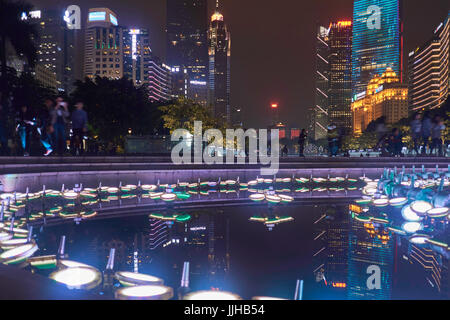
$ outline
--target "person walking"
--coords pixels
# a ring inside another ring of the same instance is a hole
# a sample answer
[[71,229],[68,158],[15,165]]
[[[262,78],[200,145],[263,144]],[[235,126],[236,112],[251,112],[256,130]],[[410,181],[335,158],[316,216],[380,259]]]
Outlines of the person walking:
[[411,136],[413,145],[413,149],[415,152],[417,157],[419,154],[420,145],[420,141],[422,130],[422,126],[421,115],[420,113],[416,113],[413,120],[412,120],[410,124],[411,130]]
[[422,154],[425,155],[427,154],[426,149],[427,151],[427,146],[429,145],[429,141],[431,136],[431,132],[433,124],[428,111],[424,113],[422,121],[422,133],[423,147]]
[[71,147],[72,155],[82,155],[83,151],[82,143],[84,135],[87,131],[87,125],[88,119],[86,111],[82,110],[84,106],[82,102],[75,103],[75,112],[74,110],[71,117],[72,123],[72,128],[73,134],[71,143]]
[[391,156],[396,157],[401,157],[402,155],[403,143],[402,139],[403,139],[402,135],[399,129],[398,128],[394,128],[391,135],[389,139],[389,148]]
[[337,156],[338,150],[338,144],[339,134],[337,128],[334,124],[332,124],[328,127],[328,131],[327,138],[328,138],[329,150],[330,156],[333,157]]
[[0,101],[0,156],[4,156],[8,155],[8,143],[7,128],[7,124],[6,113],[4,110],[3,106]]
[[61,156],[63,155],[66,148],[66,134],[65,134],[67,118],[71,115],[68,110],[68,105],[61,97],[56,98],[56,106],[50,111],[51,124],[53,128],[53,137],[54,149],[56,149],[58,154]]
[[51,117],[50,115],[54,107],[54,103],[52,99],[48,98],[45,101],[44,106],[39,115],[39,126],[37,130],[39,134],[41,143],[46,150],[43,156],[48,156],[53,152],[52,141],[51,136],[53,132],[53,128],[51,124]]
[[443,155],[443,135],[446,128],[446,127],[443,120],[440,116],[436,115],[434,119],[432,128],[431,132],[431,136],[432,140],[430,150],[430,155],[432,155],[434,150],[437,149],[437,156],[442,157]]
[[305,157],[304,154],[304,150],[307,137],[307,134],[305,129],[302,129],[300,134],[299,137],[298,144],[299,142],[299,156],[301,157]]
[[29,156],[32,127],[36,124],[31,113],[28,108],[24,103],[16,114],[16,131],[18,134],[20,142],[20,146],[22,147],[22,153],[25,157]]

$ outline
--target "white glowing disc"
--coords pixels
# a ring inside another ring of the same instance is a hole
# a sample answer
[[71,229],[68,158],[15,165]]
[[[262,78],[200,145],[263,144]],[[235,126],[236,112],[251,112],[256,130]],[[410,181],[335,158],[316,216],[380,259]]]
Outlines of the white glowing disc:
[[100,284],[102,278],[101,273],[96,270],[92,268],[78,267],[68,268],[57,271],[51,274],[49,277],[57,282],[67,285],[66,286],[70,289],[88,290],[94,288]]
[[411,208],[412,207],[408,206],[402,209],[402,212],[401,212],[404,219],[409,221],[416,222],[422,220],[422,217],[418,216]]
[[435,218],[443,217],[447,216],[449,212],[449,208],[445,207],[440,207],[442,208],[434,208],[427,211],[427,215],[430,217]]
[[237,295],[229,292],[221,291],[197,291],[199,292],[194,292],[190,293],[185,296],[184,296],[183,300],[205,300],[209,301],[214,300],[243,300]]
[[253,297],[252,300],[268,300],[266,301],[273,300],[287,300],[287,299],[272,297],[260,296],[256,296],[258,297]]
[[115,275],[116,279],[124,285],[128,286],[141,285],[163,285],[164,281],[161,279],[150,275],[130,272],[117,272]]
[[389,201],[389,204],[393,206],[400,206],[406,204],[408,201],[408,199],[404,197],[400,197],[398,198],[394,198]]
[[27,244],[20,246],[14,248],[6,251],[0,254],[0,261],[8,264],[9,263],[13,263],[19,260],[25,259],[32,256],[38,249],[38,246],[34,243],[29,243],[31,244]]
[[405,232],[413,234],[422,229],[423,225],[421,223],[417,222],[407,222],[402,225],[402,228]]
[[412,236],[411,236],[409,240],[411,243],[420,245],[421,244],[425,244],[426,242],[426,240],[430,239],[430,236],[426,235],[423,235],[417,234]]
[[123,300],[167,300],[173,297],[173,289],[169,287],[162,286],[156,285],[148,285],[146,286],[138,286],[123,288],[116,291],[115,295],[116,299]]
[[415,212],[419,214],[423,214],[427,213],[427,211],[431,210],[433,207],[431,203],[424,201],[416,201],[411,204],[411,209]]

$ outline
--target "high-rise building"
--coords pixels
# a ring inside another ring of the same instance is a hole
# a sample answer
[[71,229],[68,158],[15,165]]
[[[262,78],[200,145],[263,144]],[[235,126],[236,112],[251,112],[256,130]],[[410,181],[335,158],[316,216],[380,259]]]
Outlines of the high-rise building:
[[185,96],[205,106],[207,105],[207,85],[208,63],[208,50],[207,39],[208,21],[207,0],[167,0],[167,64],[181,70],[186,69],[187,74],[190,81],[189,90],[185,90]]
[[356,135],[362,133],[367,127],[369,123],[384,116],[386,124],[393,124],[408,116],[408,89],[406,84],[400,83],[400,79],[390,67],[380,76],[374,77],[369,83],[366,91],[358,95],[352,104],[353,122],[353,131]]
[[355,96],[365,91],[369,82],[373,77],[381,74],[389,67],[400,77],[400,81],[403,82],[403,40],[402,33],[403,29],[402,16],[402,0],[354,0],[353,27],[352,62],[352,95]]
[[352,21],[340,21],[331,23],[328,36],[329,40],[329,64],[328,117],[329,123],[335,125],[346,133],[351,132],[352,126],[351,99],[352,95],[352,83],[351,78],[352,74],[351,70],[352,66],[351,58],[352,52]]
[[[35,70],[36,74],[42,75],[47,74],[46,78],[54,78],[49,73],[53,74],[56,81],[51,87],[60,91],[70,92],[76,79],[75,71],[76,65],[76,52],[75,47],[77,30],[69,30],[64,19],[64,12],[56,9],[41,9],[22,14],[22,19],[27,21],[37,27],[39,37],[36,41],[37,53],[37,65],[41,66]],[[48,69],[47,73],[43,68]]]
[[319,26],[317,34],[316,51],[316,70],[315,81],[316,85],[315,100],[314,125],[314,140],[318,140],[326,138],[327,134],[328,120],[328,110],[329,98],[328,94],[329,84],[329,74],[330,70],[329,65],[329,56],[330,52],[329,43],[329,29],[323,26]]
[[[394,258],[395,236],[381,227],[351,219],[350,223],[349,236],[348,270],[347,285],[347,297],[351,300],[390,300],[392,293],[392,289],[394,266]],[[369,277],[377,271],[380,278],[380,288],[374,287],[368,285],[369,281],[372,286]]]
[[163,102],[172,100],[174,97],[173,93],[173,89],[172,78],[173,74],[178,73],[178,69],[172,68],[160,62],[158,58],[154,57],[147,63],[145,68],[148,75],[148,87],[150,99],[152,101],[156,101]]
[[129,79],[132,80],[136,87],[144,84],[148,84],[148,65],[152,59],[152,54],[150,46],[149,35],[147,29],[129,29],[123,28],[123,75]]
[[117,16],[114,12],[107,8],[92,8],[89,11],[85,36],[85,42],[84,73],[85,77],[94,78],[97,76],[113,79],[119,79],[124,76],[123,45],[123,28],[118,26]]
[[211,22],[208,34],[209,56],[209,70],[208,93],[208,105],[212,107],[214,116],[219,119],[224,123],[231,123],[230,98],[230,74],[231,52],[231,35],[224,21],[224,17],[217,9],[211,18]]
[[450,77],[450,11],[445,21],[440,24],[435,30],[432,38],[422,46],[417,48],[409,54],[409,80],[410,110],[414,111],[425,110],[429,110],[439,108],[444,104],[449,95]]

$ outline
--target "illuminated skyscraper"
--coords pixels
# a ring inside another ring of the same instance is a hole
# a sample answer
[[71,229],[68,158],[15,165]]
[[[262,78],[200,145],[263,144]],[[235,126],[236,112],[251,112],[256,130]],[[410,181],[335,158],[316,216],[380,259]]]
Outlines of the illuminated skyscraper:
[[437,27],[432,38],[427,43],[413,51],[409,55],[409,62],[410,108],[412,111],[436,109],[441,107],[445,102],[449,95],[450,89],[450,31],[450,11],[446,19]]
[[352,95],[354,96],[365,91],[369,82],[374,76],[382,74],[388,67],[392,68],[396,74],[400,76],[401,83],[403,80],[403,55],[402,57],[403,46],[402,0],[354,0],[353,27],[352,70]]
[[133,83],[137,86],[144,84],[149,84],[148,73],[148,65],[152,59],[152,52],[150,46],[149,35],[147,29],[131,29],[123,28],[123,64],[124,62],[123,70],[124,76],[133,81]]
[[316,53],[316,84],[315,101],[314,124],[314,140],[318,140],[326,138],[327,134],[328,118],[328,112],[329,98],[328,94],[329,86],[329,74],[330,70],[329,65],[329,56],[330,52],[329,43],[329,29],[320,25],[317,32]]
[[85,42],[84,73],[85,77],[94,78],[97,76],[113,79],[118,79],[122,78],[124,74],[123,65],[123,28],[118,26],[117,16],[114,12],[107,8],[93,8],[89,10],[85,38]]
[[167,64],[181,70],[186,69],[190,82],[188,87],[185,87],[185,95],[189,98],[206,106],[207,102],[207,85],[208,63],[208,56],[207,37],[208,23],[207,0],[167,0]]
[[[392,286],[394,267],[394,250],[395,242],[392,234],[388,231],[379,226],[374,226],[373,224],[360,222],[355,219],[351,219],[350,225],[349,238],[347,293],[347,297],[351,300],[390,300],[392,293]],[[368,278],[374,274],[373,267],[379,268],[380,283],[380,287],[369,287],[368,283],[375,284]]]
[[209,56],[209,70],[208,93],[208,105],[212,107],[214,112],[214,116],[220,119],[225,123],[231,123],[230,104],[230,82],[231,36],[224,21],[223,15],[219,12],[217,7],[215,12],[211,18],[211,22],[208,34]]
[[352,83],[351,78],[352,74],[351,70],[352,38],[352,21],[340,21],[331,24],[329,34],[329,66],[330,70],[329,75],[329,89],[328,93],[329,97],[328,114],[329,123],[333,124],[342,129],[347,133],[351,131],[352,127],[351,99],[352,93],[351,87]]
[[75,70],[76,65],[75,61],[76,59],[75,54],[76,30],[68,30],[64,19],[64,11],[55,9],[44,9],[42,10],[36,10],[22,15],[22,19],[26,20],[30,23],[36,25],[38,32],[40,38],[36,40],[37,54],[37,66],[35,73],[41,78],[45,75],[46,78],[51,77],[56,79],[51,87],[60,91],[70,92],[76,79]]

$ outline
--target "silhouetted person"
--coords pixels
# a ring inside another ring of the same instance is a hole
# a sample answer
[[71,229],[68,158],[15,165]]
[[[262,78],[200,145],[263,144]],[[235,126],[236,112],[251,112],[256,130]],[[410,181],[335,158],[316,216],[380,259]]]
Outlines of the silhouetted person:
[[281,151],[281,155],[282,157],[284,156],[288,156],[288,149],[287,145],[284,145],[284,146]]
[[304,150],[307,137],[307,134],[305,129],[302,129],[300,134],[298,142],[299,144],[299,155],[300,157],[304,157]]
[[433,120],[433,124],[431,132],[432,143],[431,144],[430,151],[430,155],[432,154],[435,149],[437,149],[437,156],[443,156],[443,134],[446,128],[446,127],[443,120],[440,116],[436,116]]
[[7,128],[7,124],[6,113],[0,101],[0,155],[4,156],[8,155],[8,143]]
[[338,148],[339,133],[336,126],[333,124],[328,127],[328,133],[327,135],[329,147],[330,156],[332,157],[337,156],[338,151],[339,147]]
[[394,128],[390,137],[389,138],[389,148],[391,155],[395,157],[400,156],[402,155],[403,143],[402,138],[403,138],[399,129],[398,128]]
[[52,99],[49,98],[45,100],[44,107],[41,111],[38,117],[39,119],[39,123],[38,132],[40,136],[40,140],[46,151],[43,156],[48,156],[53,152],[52,141],[51,137],[53,132],[53,128],[51,124],[51,117],[50,115],[54,107],[54,103]]
[[23,156],[29,156],[32,128],[35,123],[33,117],[31,113],[26,105],[22,105],[16,115],[16,131],[18,134],[22,151]]
[[72,154],[75,155],[79,154],[80,156],[83,152],[82,142],[84,135],[87,131],[87,122],[88,120],[86,111],[82,110],[84,106],[82,102],[78,102],[75,106],[76,110],[72,112],[72,118],[71,116],[73,134],[71,144]]
[[412,120],[410,124],[411,130],[411,136],[413,144],[413,148],[416,153],[416,155],[419,155],[420,144],[420,140],[422,132],[422,124],[421,117],[420,113],[416,113],[413,120]]
[[68,110],[68,106],[66,102],[59,96],[56,100],[56,106],[52,110],[50,114],[51,118],[51,122],[54,131],[53,134],[54,149],[56,149],[59,155],[63,155],[66,148],[66,132],[65,134],[67,118],[70,114]]
[[422,122],[422,133],[423,147],[422,154],[426,154],[427,153],[426,151],[428,144],[429,146],[429,141],[431,136],[431,132],[433,124],[428,111],[424,114]]

